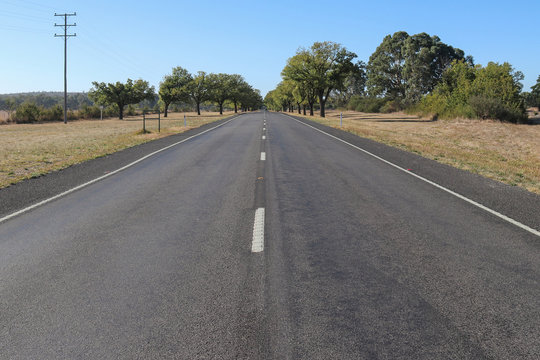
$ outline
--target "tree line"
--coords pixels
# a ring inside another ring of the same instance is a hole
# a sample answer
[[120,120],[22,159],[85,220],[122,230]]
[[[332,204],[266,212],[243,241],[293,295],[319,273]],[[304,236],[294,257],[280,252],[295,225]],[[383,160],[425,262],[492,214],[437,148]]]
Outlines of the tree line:
[[[210,102],[218,105],[220,114],[223,114],[224,105],[229,103],[236,113],[239,109],[246,111],[262,106],[263,100],[259,91],[247,83],[241,75],[220,73],[207,73],[200,71],[196,74],[191,74],[185,69],[181,67],[174,67],[171,74],[165,75],[159,86],[158,95],[166,118],[171,104],[193,104],[199,116],[200,114],[201,104]],[[89,97],[96,103],[102,105],[115,105],[118,111],[119,118],[123,119],[125,107],[130,104],[136,104],[142,101],[154,98],[156,94],[154,87],[150,86],[148,82],[140,79],[135,81],[129,79],[124,83],[119,82],[113,83],[93,82],[93,87],[89,93]]]
[[[15,111],[18,106],[25,102],[34,104],[39,107],[50,108],[63,104],[64,96],[64,92],[32,92],[28,93],[5,94],[0,95],[0,109],[9,112]],[[86,105],[87,106],[92,104],[92,102],[89,98],[87,93],[75,93],[67,93],[67,100],[68,108],[73,109],[79,109]]]
[[[260,108],[263,104],[263,100],[259,90],[248,84],[242,76],[237,74],[209,73],[202,71],[192,74],[182,67],[174,67],[171,74],[165,75],[160,83],[158,91],[146,81],[141,79],[137,80],[128,79],[124,82],[109,83],[101,82],[92,82],[93,86],[88,93],[74,93],[68,94],[68,119],[87,118],[99,118],[102,114],[107,117],[116,115],[122,120],[126,114],[135,115],[135,105],[144,110],[163,111],[166,118],[171,107],[186,109],[195,109],[200,116],[202,105],[216,105],[222,115],[225,106],[235,110],[247,111]],[[49,92],[36,93],[0,95],[0,110],[6,111],[11,120],[20,123],[61,120],[63,116],[63,93]]]
[[300,48],[287,62],[281,73],[282,80],[275,89],[269,92],[265,98],[265,105],[270,109],[286,111],[309,111],[313,116],[314,108],[318,106],[321,118],[325,116],[325,109],[329,104],[333,107],[341,107],[364,112],[390,112],[403,110],[438,117],[490,118],[513,122],[523,122],[527,120],[525,106],[540,106],[540,77],[530,93],[521,93],[523,75],[509,64],[490,62],[485,67],[474,63],[473,57],[465,55],[464,51],[442,42],[439,37],[423,33],[412,35],[400,31],[385,37],[366,63],[362,61],[355,61],[358,55],[333,42],[316,42],[309,48]]

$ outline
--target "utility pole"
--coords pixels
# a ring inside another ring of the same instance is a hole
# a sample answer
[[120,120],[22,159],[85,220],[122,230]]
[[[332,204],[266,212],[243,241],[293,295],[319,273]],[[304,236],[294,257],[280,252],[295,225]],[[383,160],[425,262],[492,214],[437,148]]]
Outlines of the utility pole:
[[64,123],[67,124],[67,41],[68,37],[75,37],[77,33],[73,34],[68,34],[67,31],[68,27],[76,26],[76,23],[72,24],[67,24],[67,16],[76,16],[76,12],[70,14],[67,13],[63,14],[54,14],[54,16],[64,16],[64,24],[62,25],[54,24],[55,27],[64,27],[64,35],[59,35],[55,33],[55,37],[64,37]]

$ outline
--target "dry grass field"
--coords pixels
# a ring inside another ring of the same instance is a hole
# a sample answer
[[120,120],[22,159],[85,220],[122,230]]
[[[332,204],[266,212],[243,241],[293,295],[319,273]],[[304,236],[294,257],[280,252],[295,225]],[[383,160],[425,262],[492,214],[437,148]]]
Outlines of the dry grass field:
[[40,124],[16,124],[0,126],[0,188],[5,187],[25,179],[37,176],[91,159],[99,157],[139,144],[158,138],[177,133],[215,121],[231,115],[232,113],[202,113],[200,117],[193,113],[186,113],[188,127],[184,127],[184,113],[169,113],[168,118],[161,120],[161,132],[157,133],[157,120],[148,120],[146,126],[150,133],[142,134],[142,116],[128,117],[122,121],[117,119],[95,120],[84,120],[69,122],[65,125],[61,122]]
[[[464,119],[448,121],[444,120],[433,121],[403,114],[368,114],[349,111],[344,111],[343,116],[343,129],[364,137],[419,154],[425,157],[488,177],[512,185],[522,187],[532,192],[540,194],[540,125],[518,125],[486,120],[470,120]],[[327,118],[306,117],[313,120],[339,129],[339,111],[332,110],[327,112]]]

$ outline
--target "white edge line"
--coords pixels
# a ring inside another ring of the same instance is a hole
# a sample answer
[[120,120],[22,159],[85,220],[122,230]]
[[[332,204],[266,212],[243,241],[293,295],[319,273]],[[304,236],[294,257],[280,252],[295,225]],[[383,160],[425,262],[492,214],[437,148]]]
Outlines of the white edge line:
[[282,114],[302,124],[320,132],[326,135],[342,142],[373,157],[410,175],[415,177],[465,201],[494,215],[520,228],[540,237],[540,231],[539,231],[517,221],[507,216],[489,208],[475,201],[468,198],[445,187],[423,177],[405,169],[368,151],[330,134],[315,127],[298,120],[288,115]]
[[257,208],[255,212],[253,231],[252,245],[251,252],[256,253],[264,251],[264,236],[265,208]]
[[163,151],[187,141],[198,136],[222,126],[228,123],[238,117],[238,115],[225,122],[202,132],[191,136],[178,142],[174,143],[163,148],[153,152],[118,169],[92,180],[77,186],[73,188],[37,203],[17,211],[4,217],[0,218],[0,223],[4,222],[12,218],[27,212],[31,210],[81,189],[106,178],[116,174],[146,159]]

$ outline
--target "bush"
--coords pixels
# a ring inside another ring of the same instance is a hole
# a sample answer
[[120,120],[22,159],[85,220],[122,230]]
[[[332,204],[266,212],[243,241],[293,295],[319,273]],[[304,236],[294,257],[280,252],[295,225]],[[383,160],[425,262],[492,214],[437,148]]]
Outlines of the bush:
[[512,108],[508,105],[504,105],[500,99],[480,95],[478,96],[473,96],[469,99],[469,103],[475,114],[478,118],[485,119],[495,119],[515,123],[524,123],[527,119],[525,114],[521,108]]
[[101,115],[101,110],[99,106],[97,105],[87,106],[89,105],[83,105],[81,109],[79,111],[79,117],[85,119],[100,119]]
[[131,104],[129,104],[125,110],[124,115],[127,116],[131,116],[136,115],[136,111],[134,106]]
[[494,119],[516,123],[526,121],[524,103],[526,99],[520,93],[522,87],[519,81],[524,77],[521,73],[514,70],[510,64],[506,63],[502,64],[490,63],[485,67],[473,66],[462,61],[455,61],[444,73],[441,81],[430,95],[425,96],[415,108],[423,116],[437,114],[444,118],[456,118],[463,117],[467,118]]
[[385,113],[392,113],[397,112],[403,110],[404,107],[399,100],[391,100],[387,102],[380,108],[380,112]]
[[79,111],[69,110],[68,109],[67,115],[67,119],[70,120],[78,120],[80,118],[78,112]]
[[15,114],[12,115],[16,123],[32,123],[38,121],[40,116],[40,108],[36,104],[29,102],[25,102],[17,107]]
[[63,120],[63,110],[62,106],[58,105],[54,105],[53,107],[45,109],[41,108],[40,110],[39,121],[58,121]]
[[347,109],[361,112],[372,113],[379,113],[382,107],[386,104],[387,100],[384,98],[369,97],[353,96],[347,105]]
[[491,98],[480,95],[476,95],[478,96],[473,96],[469,99],[469,103],[475,114],[477,118],[486,119],[499,119],[502,115],[504,110],[501,101],[495,98]]

